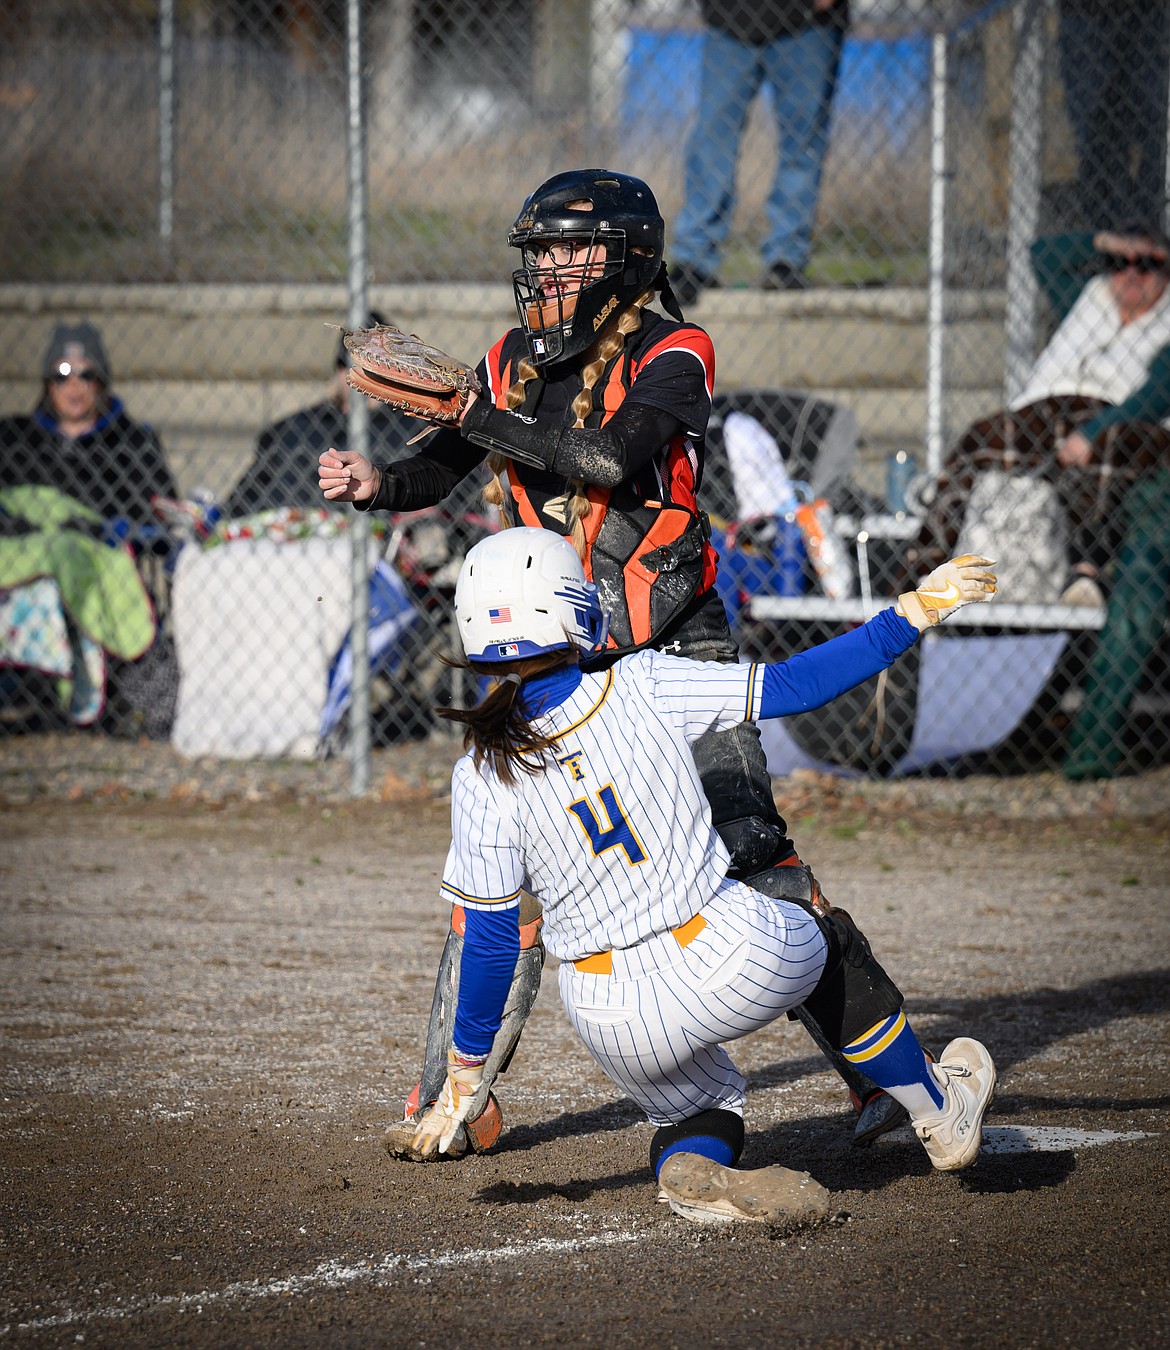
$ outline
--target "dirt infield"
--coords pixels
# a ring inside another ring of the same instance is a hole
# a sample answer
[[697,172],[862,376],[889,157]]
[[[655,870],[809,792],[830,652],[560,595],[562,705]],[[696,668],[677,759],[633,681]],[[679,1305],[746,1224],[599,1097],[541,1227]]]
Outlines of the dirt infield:
[[16,1345],[189,1346],[1075,1346],[1170,1346],[1170,823],[1166,819],[1021,821],[887,810],[871,797],[862,816],[808,802],[796,836],[831,898],[854,911],[907,995],[913,1023],[932,1047],[965,1032],[987,1041],[1001,1072],[984,1156],[961,1177],[937,1176],[908,1132],[855,1151],[844,1095],[797,1025],[780,1023],[734,1048],[749,1078],[747,1167],[777,1161],[809,1170],[838,1196],[835,1222],[785,1239],[752,1225],[698,1229],[659,1205],[645,1165],[650,1131],[575,1043],[548,971],[533,1018],[501,1093],[508,1129],[495,1155],[422,1167],[388,1160],[378,1141],[413,1073],[447,918],[436,889],[447,841],[446,803],[419,796],[406,802],[34,801],[0,810],[0,991],[3,1286],[0,1341]]

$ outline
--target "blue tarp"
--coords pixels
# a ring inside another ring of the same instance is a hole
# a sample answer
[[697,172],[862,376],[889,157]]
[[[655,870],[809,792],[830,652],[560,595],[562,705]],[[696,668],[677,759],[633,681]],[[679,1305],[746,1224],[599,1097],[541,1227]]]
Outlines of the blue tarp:
[[[420,617],[399,575],[384,560],[378,560],[370,577],[369,666],[371,676],[383,671],[392,673],[400,666],[403,654],[402,637]],[[330,666],[327,697],[321,714],[320,735],[323,741],[337,729],[352,700],[353,656],[349,631]]]
[[[930,36],[924,34],[886,39],[846,37],[834,106],[834,118],[880,118],[888,131],[905,133],[925,117],[929,106]],[[649,29],[631,26],[622,112],[623,127],[628,133],[676,136],[695,114],[702,38],[702,31]]]

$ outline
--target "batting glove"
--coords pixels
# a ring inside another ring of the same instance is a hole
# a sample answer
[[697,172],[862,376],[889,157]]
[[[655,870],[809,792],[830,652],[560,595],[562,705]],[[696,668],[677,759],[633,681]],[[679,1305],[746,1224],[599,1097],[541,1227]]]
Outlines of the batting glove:
[[413,1138],[412,1145],[421,1155],[428,1156],[435,1151],[447,1152],[459,1126],[467,1117],[473,1100],[482,1083],[485,1057],[477,1058],[462,1055],[452,1047],[448,1052],[448,1067],[446,1080],[438,1099],[422,1118]]
[[921,632],[939,623],[962,607],[972,602],[989,601],[998,589],[996,575],[988,569],[994,566],[993,560],[974,555],[963,555],[942,564],[930,573],[914,591],[900,595],[894,608]]

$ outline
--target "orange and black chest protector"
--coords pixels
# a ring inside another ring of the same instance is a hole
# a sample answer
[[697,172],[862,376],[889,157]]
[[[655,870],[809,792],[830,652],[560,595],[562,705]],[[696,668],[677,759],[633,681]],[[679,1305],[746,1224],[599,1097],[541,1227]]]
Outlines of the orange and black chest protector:
[[[573,520],[580,514],[584,538],[583,564],[610,616],[609,647],[615,654],[655,643],[694,599],[715,584],[716,555],[708,540],[709,527],[696,502],[702,467],[702,435],[709,411],[713,361],[709,337],[698,328],[663,321],[634,336],[591,390],[592,406],[584,421],[585,429],[602,428],[630,396],[677,416],[697,433],[680,432],[614,487],[605,487],[508,458],[507,479],[519,523],[572,535]],[[548,422],[550,429],[577,424],[570,407],[584,386],[579,371],[547,372],[526,384],[524,401],[512,411],[525,421]],[[515,329],[494,346],[486,361],[491,396],[497,408],[504,409],[525,349]]]

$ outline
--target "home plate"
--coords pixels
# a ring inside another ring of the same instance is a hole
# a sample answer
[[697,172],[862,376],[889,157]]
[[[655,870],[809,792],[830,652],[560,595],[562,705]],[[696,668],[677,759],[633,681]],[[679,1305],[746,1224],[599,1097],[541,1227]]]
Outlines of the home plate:
[[1056,1152],[1076,1150],[1107,1144],[1140,1140],[1152,1136],[1142,1132],[1088,1131],[1069,1128],[1045,1126],[1003,1126],[999,1127],[984,1127],[982,1134],[982,1152],[990,1154],[1008,1154],[1034,1152]]

